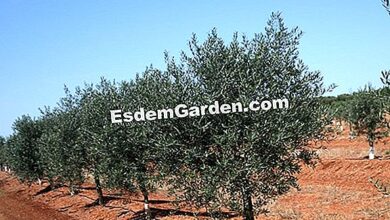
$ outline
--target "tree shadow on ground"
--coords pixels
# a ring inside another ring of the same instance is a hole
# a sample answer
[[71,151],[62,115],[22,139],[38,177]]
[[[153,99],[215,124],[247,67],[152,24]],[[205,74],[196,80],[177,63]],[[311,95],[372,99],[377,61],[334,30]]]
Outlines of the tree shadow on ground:
[[[149,203],[152,204],[163,204],[172,203],[172,201],[168,200],[149,200]],[[139,202],[142,203],[144,202],[144,200],[134,199],[133,201]]]
[[[169,216],[174,215],[180,215],[192,217],[214,217],[220,219],[220,218],[224,218],[228,219],[231,218],[236,217],[239,215],[237,213],[229,212],[214,212],[210,213],[206,212],[197,212],[185,211],[173,209],[172,209],[151,208],[152,219],[160,218]],[[140,211],[134,213],[134,215],[129,219],[132,220],[141,220],[145,219],[145,215],[144,210],[140,210]]]
[[[110,201],[117,200],[126,199],[123,197],[110,196],[106,196],[104,198],[103,197],[104,205],[108,203]],[[94,202],[88,204],[84,206],[84,208],[88,208],[100,205],[99,202],[99,198],[97,198],[97,199],[93,201]]]
[[[364,156],[353,158],[347,158],[347,160],[358,160],[363,161],[365,160],[370,161],[369,156],[367,155],[365,156]],[[384,160],[389,159],[385,156],[379,155],[375,155],[375,158],[372,160]]]
[[78,186],[77,189],[82,190],[96,190],[96,187],[92,186]]
[[52,185],[51,184],[40,190],[33,195],[36,196],[47,193],[53,190],[60,188],[64,186],[65,185],[57,183]]

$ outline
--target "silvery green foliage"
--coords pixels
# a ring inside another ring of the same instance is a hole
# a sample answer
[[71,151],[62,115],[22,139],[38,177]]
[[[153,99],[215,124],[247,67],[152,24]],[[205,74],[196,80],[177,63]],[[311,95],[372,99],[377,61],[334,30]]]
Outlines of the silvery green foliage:
[[[164,177],[164,173],[160,168],[163,163],[162,157],[165,147],[169,146],[171,141],[175,141],[170,136],[170,127],[167,121],[160,120],[150,121],[125,123],[119,126],[124,135],[119,149],[118,150],[121,160],[127,169],[122,169],[126,172],[122,173],[121,179],[134,184],[134,188],[141,192],[144,198],[145,205],[149,203],[149,193],[154,190],[160,180]],[[122,83],[119,90],[122,97],[122,101],[123,105],[121,110],[134,112],[139,111],[140,108],[144,108],[145,112],[168,107],[173,104],[169,98],[171,94],[170,87],[172,83],[168,76],[159,70],[149,66],[141,76],[137,75],[135,80],[128,83]],[[147,219],[151,218],[150,212],[146,210]]]
[[[329,123],[325,108],[319,104],[319,97],[327,91],[322,82],[322,75],[318,72],[313,72],[299,59],[298,46],[302,33],[296,28],[290,30],[286,28],[280,14],[272,14],[264,33],[255,35],[252,40],[243,35],[241,41],[236,33],[229,44],[225,44],[214,28],[203,44],[199,43],[195,34],[189,43],[190,54],[182,53],[179,63],[166,54],[167,69],[163,71],[150,67],[133,80],[116,83],[102,78],[97,85],[88,84],[77,88],[73,95],[66,89],[66,95],[55,109],[43,111],[39,123],[27,118],[17,121],[15,134],[9,138],[11,164],[17,171],[29,169],[28,175],[60,177],[61,181],[76,184],[83,181],[80,172],[85,171],[95,178],[100,204],[104,204],[102,187],[141,191],[147,204],[149,194],[158,184],[166,186],[189,202],[214,212],[225,206],[241,212],[246,219],[253,219],[254,214],[271,200],[297,186],[296,177],[302,161],[309,164],[316,155],[306,147],[310,141],[322,139],[324,126]],[[287,98],[290,105],[288,109],[217,115],[138,122],[112,124],[110,120],[110,110],[119,109],[123,111],[135,112],[142,108],[146,111],[174,107],[179,104],[190,106],[199,106],[207,104],[240,102],[247,106],[252,100]],[[19,160],[26,150],[34,150],[27,162]],[[30,148],[19,147],[27,145],[26,140],[32,140]]]
[[86,166],[86,154],[85,147],[79,143],[81,125],[80,116],[80,110],[77,101],[67,88],[65,88],[66,96],[61,99],[57,107],[52,110],[47,107],[41,110],[41,119],[43,123],[43,133],[40,139],[40,150],[42,155],[45,159],[45,175],[51,181],[67,184],[72,195],[76,192],[76,186],[84,182],[84,169]]
[[111,165],[115,159],[112,155],[112,147],[116,145],[116,128],[112,126],[109,113],[111,109],[116,107],[117,103],[119,103],[119,99],[115,82],[111,82],[107,79],[101,78],[100,84],[95,85],[89,84],[85,84],[83,88],[77,88],[75,94],[80,110],[80,131],[79,144],[83,146],[86,155],[85,159],[86,163],[86,170],[93,175],[99,197],[98,201],[100,205],[104,204],[102,189],[110,174],[108,171]]
[[176,148],[180,156],[172,160],[178,167],[177,172],[171,174],[171,183],[175,185],[175,191],[182,192],[187,201],[191,201],[199,206],[206,206],[212,210],[216,210],[226,206],[242,213],[246,219],[253,219],[253,213],[260,211],[262,207],[277,196],[285,193],[292,187],[297,187],[296,175],[300,170],[300,162],[310,163],[315,155],[307,146],[309,141],[323,138],[323,127],[331,121],[326,116],[326,109],[320,105],[318,98],[331,88],[324,88],[321,74],[317,71],[309,71],[307,66],[299,59],[298,46],[302,32],[295,28],[288,30],[278,12],[271,16],[264,33],[255,35],[253,39],[243,36],[241,41],[236,33],[231,43],[225,44],[214,29],[201,45],[194,34],[189,44],[191,53],[182,55],[180,63],[168,62],[168,72],[175,76],[179,76],[189,82],[193,92],[188,93],[183,91],[187,84],[179,81],[178,94],[191,95],[183,102],[210,104],[214,101],[225,103],[241,102],[248,105],[250,101],[280,98],[288,98],[291,108],[285,109],[221,115],[208,115],[197,118],[189,118],[174,121],[174,126],[178,127],[181,145]]

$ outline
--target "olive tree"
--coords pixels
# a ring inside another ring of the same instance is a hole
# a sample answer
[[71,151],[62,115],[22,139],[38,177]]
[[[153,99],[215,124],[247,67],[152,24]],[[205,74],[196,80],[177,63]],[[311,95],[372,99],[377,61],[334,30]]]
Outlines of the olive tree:
[[6,139],[4,137],[0,136],[0,171],[3,171],[3,168],[5,171],[5,168],[7,165],[6,147]]
[[350,107],[350,111],[351,119],[354,129],[360,134],[366,135],[367,140],[369,144],[369,159],[374,159],[375,155],[374,144],[376,140],[382,137],[386,134],[386,125],[386,105],[389,100],[385,98],[382,94],[381,90],[375,90],[371,85],[367,85],[362,89],[355,95]]
[[44,172],[43,166],[44,160],[41,155],[39,149],[39,139],[42,134],[42,126],[41,121],[34,119],[27,115],[23,115],[14,122],[13,127],[14,133],[10,137],[8,141],[8,147],[9,162],[11,167],[14,172],[22,181],[26,181],[29,183],[36,180],[42,179]]
[[58,144],[58,140],[60,139],[58,131],[58,118],[55,113],[51,111],[49,107],[45,107],[41,112],[40,120],[42,121],[42,134],[38,140],[38,149],[41,156],[44,159],[42,164],[43,168],[44,176],[48,178],[49,185],[47,189],[53,189],[55,184],[54,181],[61,173],[58,168],[58,163],[60,162],[59,157],[60,157],[59,150],[60,148]]
[[[202,103],[207,105],[214,104],[216,100],[220,103],[242,103],[244,107],[254,100],[260,102],[275,99],[283,99],[288,100],[287,108],[225,114],[209,115],[175,120],[176,127],[185,122],[184,134],[181,146],[176,148],[183,156],[174,160],[179,167],[172,177],[176,191],[182,191],[186,200],[191,201],[200,206],[205,206],[214,211],[227,206],[234,210],[240,211],[246,220],[254,219],[254,215],[266,204],[277,196],[285,193],[292,187],[298,187],[296,175],[300,170],[301,161],[310,164],[315,156],[314,152],[307,148],[309,141],[323,138],[323,127],[331,121],[326,116],[326,110],[320,103],[318,98],[330,89],[323,86],[321,73],[317,71],[310,71],[299,57],[298,46],[302,32],[295,28],[290,30],[286,27],[280,14],[273,13],[263,34],[256,34],[252,40],[243,35],[242,40],[235,34],[231,43],[227,44],[219,37],[215,29],[210,33],[204,43],[199,44],[195,34],[189,43],[191,54],[182,54],[180,63],[170,62],[168,71],[178,72],[191,78],[196,92],[192,94],[192,104]],[[198,138],[201,133],[203,138]]]
[[41,110],[44,127],[42,136],[40,140],[42,156],[45,158],[45,171],[50,183],[53,183],[54,178],[59,183],[68,184],[69,191],[72,196],[77,192],[77,185],[81,184],[84,180],[84,175],[83,170],[86,166],[85,156],[86,157],[85,148],[79,143],[80,131],[80,109],[78,105],[69,90],[65,87],[66,96],[61,99],[57,107],[52,110],[48,108]]
[[122,82],[119,87],[119,91],[121,103],[118,110],[122,112],[131,112],[131,119],[126,118],[124,123],[116,124],[117,145],[112,147],[112,151],[117,155],[117,163],[113,164],[111,173],[117,173],[114,178],[122,181],[116,182],[118,187],[140,191],[144,199],[145,215],[145,219],[152,219],[149,203],[149,193],[156,189],[164,176],[168,174],[161,167],[165,165],[164,157],[165,151],[175,140],[171,135],[171,127],[168,120],[158,120],[156,115],[152,114],[157,110],[172,106],[174,104],[171,99],[172,93],[172,82],[168,74],[149,66],[141,75],[137,75],[135,79],[129,82]]
[[77,88],[76,90],[75,97],[78,101],[80,108],[80,115],[79,119],[81,124],[79,130],[80,132],[79,143],[85,151],[85,156],[86,170],[93,175],[94,180],[98,197],[97,203],[101,205],[105,204],[102,188],[104,183],[109,180],[110,170],[110,164],[116,160],[117,155],[112,155],[112,147],[116,145],[116,132],[117,128],[113,127],[110,117],[110,110],[116,108],[119,100],[116,83],[103,78],[96,86],[87,84],[82,88]]

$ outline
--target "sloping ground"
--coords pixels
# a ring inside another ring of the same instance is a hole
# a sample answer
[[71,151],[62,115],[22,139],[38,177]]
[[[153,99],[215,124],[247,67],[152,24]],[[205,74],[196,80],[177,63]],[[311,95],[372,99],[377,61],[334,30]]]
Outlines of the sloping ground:
[[390,150],[390,138],[386,138],[375,145],[377,159],[373,160],[367,160],[368,150],[368,145],[364,137],[359,137],[350,141],[347,130],[340,137],[327,143],[317,144],[316,147],[321,160],[314,169],[305,166],[298,178],[301,189],[300,191],[294,190],[278,199],[275,203],[270,206],[271,213],[267,216],[261,215],[266,219],[378,219],[390,219],[390,195],[386,195],[371,182],[370,179],[374,181],[379,180],[381,184],[387,186],[390,193]]
[[279,199],[276,203],[271,206],[271,215],[266,219],[390,219],[390,197],[386,196],[368,180],[370,177],[390,186],[390,160],[376,160],[372,161],[364,160],[325,160],[313,170],[309,168],[305,168],[300,176],[299,181],[301,187],[300,191],[293,191]]
[[[389,137],[383,142],[377,143],[376,147],[378,159],[370,161],[364,158],[367,154],[368,148],[364,138],[350,140],[345,135],[340,138],[324,144],[321,148],[317,146],[321,160],[315,168],[304,167],[298,178],[301,187],[300,191],[294,190],[280,198],[274,203],[269,206],[270,213],[266,215],[262,214],[256,219],[390,219],[390,197],[381,192],[369,179],[373,178],[390,187],[390,160],[385,157],[386,152],[390,150]],[[85,184],[79,195],[70,196],[65,187],[46,193],[34,195],[46,186],[47,182],[40,186],[35,184],[30,187],[19,183],[16,178],[0,171],[0,219],[69,219],[65,215],[71,216],[75,219],[139,219],[143,209],[142,197],[136,194],[120,193],[116,191],[104,191],[109,199],[106,207],[95,206],[93,202],[97,198],[92,184]],[[174,206],[170,203],[170,199],[162,191],[151,195],[151,206],[157,219],[196,219],[192,216],[196,210],[185,207],[174,213]],[[200,210],[200,219],[209,219],[203,210]],[[237,220],[242,218],[235,217],[231,219]]]
[[67,215],[62,214],[53,209],[50,208],[39,202],[33,200],[29,198],[21,191],[19,191],[19,187],[11,188],[4,184],[7,184],[11,177],[7,176],[2,173],[1,176],[0,205],[0,220],[38,220],[36,219],[45,220],[69,220],[74,219]]
[[[3,218],[8,220],[21,219],[31,220],[39,219],[65,219],[63,218],[57,218],[53,213],[68,215],[70,219],[89,219],[93,220],[97,219],[101,220],[118,219],[142,219],[143,209],[143,197],[139,195],[116,191],[103,191],[108,201],[105,207],[98,206],[94,203],[97,198],[93,184],[85,183],[78,194],[71,197],[65,186],[45,193],[38,193],[45,188],[49,184],[45,183],[40,187],[37,183],[30,186],[19,183],[16,177],[4,172],[0,172],[0,195],[8,195],[0,198],[0,200],[9,205],[0,208],[0,220],[2,216],[7,217],[11,209],[15,214],[15,218]],[[153,213],[160,219],[197,219],[193,217],[196,210],[184,207],[177,211],[168,196],[163,192],[159,192],[150,194],[150,201]],[[204,210],[200,210],[200,219],[206,219],[207,215]],[[46,210],[49,217],[45,218]],[[17,201],[22,201],[19,205]],[[11,199],[10,203],[7,199]],[[42,218],[38,217],[42,214]]]

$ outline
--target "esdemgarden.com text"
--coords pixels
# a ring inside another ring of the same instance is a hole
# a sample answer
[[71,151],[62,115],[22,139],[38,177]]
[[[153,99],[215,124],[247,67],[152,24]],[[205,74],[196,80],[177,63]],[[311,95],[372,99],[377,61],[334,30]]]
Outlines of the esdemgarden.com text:
[[272,99],[274,100],[253,101],[249,103],[248,107],[244,107],[241,102],[231,103],[227,103],[221,104],[217,101],[210,105],[192,106],[188,106],[184,104],[180,104],[173,108],[168,108],[156,110],[150,110],[146,111],[142,108],[135,112],[125,112],[119,109],[115,110],[110,110],[111,118],[111,122],[114,123],[130,122],[149,121],[164,119],[180,118],[191,117],[197,117],[208,114],[212,115],[236,113],[252,111],[267,111],[273,109],[285,109],[289,108],[289,101],[286,99]]

